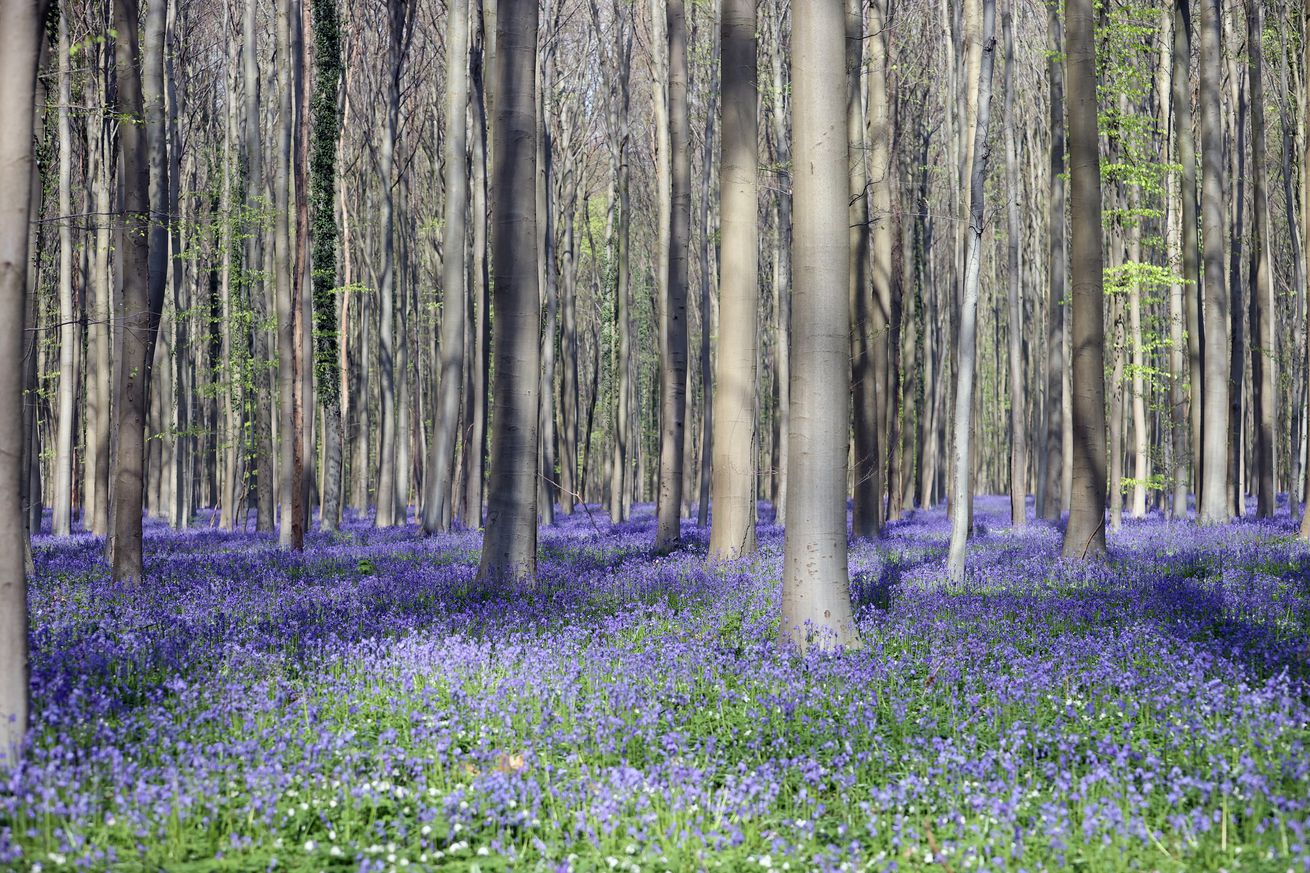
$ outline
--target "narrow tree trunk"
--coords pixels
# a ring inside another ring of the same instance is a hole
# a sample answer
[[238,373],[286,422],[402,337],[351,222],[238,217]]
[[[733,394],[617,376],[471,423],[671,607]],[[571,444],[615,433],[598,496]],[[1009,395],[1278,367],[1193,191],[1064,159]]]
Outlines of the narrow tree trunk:
[[1021,296],[1020,249],[1021,225],[1019,211],[1021,191],[1015,136],[1017,124],[1014,107],[1014,66],[1015,46],[1012,23],[1012,11],[1008,6],[1003,16],[1004,40],[1007,48],[1005,75],[1005,144],[1007,180],[1008,264],[1007,302],[1008,306],[1008,349],[1010,392],[1010,494],[1012,526],[1023,526],[1026,522],[1027,432],[1025,402],[1026,386],[1023,379],[1022,320],[1023,306]]
[[792,419],[788,437],[789,469],[795,480],[788,492],[788,526],[785,535],[780,639],[785,646],[828,648],[858,645],[849,593],[846,523],[846,478],[848,386],[835,376],[849,369],[849,238],[846,227],[849,190],[847,137],[843,133],[846,105],[844,50],[845,22],[842,0],[810,0],[793,8],[791,37],[792,131],[795,152],[806,157],[793,171],[796,220],[794,231],[794,314],[795,357],[792,363]]
[[875,440],[867,449],[873,453],[873,474],[871,489],[874,536],[881,532],[886,520],[885,490],[887,465],[891,452],[890,416],[894,413],[891,354],[893,335],[894,241],[897,223],[893,210],[894,175],[897,171],[892,152],[893,130],[892,98],[888,83],[890,65],[888,32],[890,0],[873,0],[870,6],[867,121],[868,177],[870,194],[869,239],[871,294],[870,324],[871,336],[870,356]]
[[1106,442],[1104,363],[1104,316],[1102,219],[1094,19],[1091,0],[1068,0],[1065,66],[1068,102],[1071,205],[1072,317],[1071,321],[1073,449],[1071,458],[1070,514],[1061,552],[1068,558],[1099,558],[1105,554]]
[[1274,515],[1276,503],[1274,467],[1276,454],[1275,363],[1277,359],[1274,329],[1274,305],[1268,247],[1270,241],[1265,159],[1266,141],[1262,58],[1263,17],[1259,0],[1247,0],[1246,6],[1251,107],[1252,163],[1254,231],[1250,256],[1250,329],[1252,333],[1252,383],[1256,421],[1255,457],[1258,474],[1257,519]]
[[[114,521],[112,574],[119,581],[139,582],[144,574],[142,551],[142,516],[144,491],[145,433],[152,333],[157,329],[157,315],[151,311],[150,293],[152,286],[150,247],[154,233],[150,226],[151,186],[145,131],[141,123],[121,124],[119,132],[120,161],[123,173],[123,244],[119,250],[123,276],[121,350],[118,360],[117,449],[114,455]],[[119,114],[131,119],[144,119],[139,36],[139,6],[137,0],[114,0]]]
[[25,556],[28,546],[21,496],[25,474],[23,416],[15,413],[22,408],[25,309],[28,277],[31,190],[33,182],[33,134],[35,77],[38,60],[38,42],[45,4],[36,2],[0,3],[0,110],[5,123],[0,129],[0,326],[0,408],[6,411],[0,422],[0,568],[0,700],[0,752],[5,770],[13,770],[28,726],[28,623]]
[[375,518],[377,527],[388,527],[397,524],[398,487],[397,450],[398,436],[396,380],[396,341],[395,308],[397,295],[394,218],[395,210],[393,183],[395,150],[400,107],[400,84],[406,47],[410,0],[388,0],[389,34],[388,98],[380,154],[381,209],[380,226],[382,254],[381,279],[379,285],[379,361],[381,413],[378,486]]
[[881,338],[875,336],[873,295],[869,277],[870,253],[869,173],[866,158],[865,120],[861,96],[864,33],[862,0],[847,0],[845,55],[847,76],[848,198],[849,271],[848,288],[851,317],[850,355],[851,359],[853,484],[852,491],[852,533],[857,538],[877,537],[880,529],[881,500],[879,474],[878,384],[874,362],[874,346]]
[[532,584],[536,570],[539,349],[540,312],[535,259],[536,227],[536,151],[522,145],[533,142],[536,132],[534,89],[538,24],[537,0],[503,0],[493,61],[494,77],[492,256],[496,279],[493,293],[496,318],[491,461],[488,513],[479,573],[481,578]]
[[1046,378],[1043,408],[1044,433],[1043,464],[1045,473],[1041,487],[1039,515],[1048,522],[1059,519],[1062,507],[1061,482],[1071,460],[1063,451],[1064,442],[1062,405],[1065,364],[1063,351],[1065,279],[1066,275],[1065,226],[1065,132],[1064,73],[1061,58],[1064,43],[1059,16],[1059,1],[1048,2],[1048,54],[1047,69],[1049,92],[1051,137],[1049,179],[1048,243],[1049,281],[1047,301],[1047,321]]
[[[1302,252],[1310,259],[1310,136],[1303,136],[1302,141],[1301,179],[1302,183]],[[1302,489],[1303,509],[1299,531],[1301,539],[1310,540],[1310,464],[1302,461],[1304,482],[1296,484]],[[1302,82],[1301,105],[1303,110],[1310,105],[1310,39],[1302,39]],[[1310,33],[1310,4],[1302,10],[1302,34]],[[1310,341],[1303,348],[1306,378],[1310,381]],[[1310,324],[1306,332],[1310,335]],[[1310,269],[1305,273],[1310,276]]]
[[[463,362],[465,338],[465,219],[468,195],[468,178],[465,155],[467,146],[466,106],[468,102],[468,27],[467,0],[454,0],[449,5],[446,25],[447,65],[445,158],[445,195],[443,241],[442,287],[443,298],[440,347],[440,385],[437,398],[436,418],[427,471],[427,493],[424,501],[423,528],[426,533],[444,532],[449,526],[456,430],[463,380]],[[466,446],[466,463],[472,460]]]
[[1228,471],[1229,362],[1229,293],[1223,278],[1223,137],[1219,87],[1222,58],[1219,0],[1201,0],[1202,19],[1201,32],[1200,91],[1201,136],[1203,171],[1204,316],[1203,440],[1202,475],[1199,516],[1201,522],[1214,525],[1229,519]]
[[339,307],[334,292],[337,276],[337,226],[335,208],[338,144],[341,129],[338,97],[343,70],[338,0],[312,0],[314,53],[317,74],[312,104],[313,124],[310,161],[313,234],[312,275],[312,295],[314,323],[314,367],[318,397],[323,410],[324,472],[320,526],[326,532],[336,531],[341,515],[343,480],[342,471],[343,435],[340,341],[345,332],[338,333]]
[[488,216],[487,139],[488,134],[484,88],[485,56],[482,43],[485,39],[485,20],[476,30],[481,36],[471,50],[471,106],[473,119],[471,212],[473,219],[472,235],[471,344],[470,390],[465,400],[467,422],[464,494],[462,504],[462,524],[469,529],[480,529],[483,523],[484,477],[486,466],[487,383],[490,348],[489,276],[487,261]]
[[95,217],[95,252],[93,262],[93,274],[87,288],[94,296],[94,303],[88,307],[88,327],[87,450],[88,483],[94,483],[88,494],[89,518],[88,529],[96,536],[107,537],[109,533],[110,508],[111,374],[110,352],[111,340],[110,320],[113,309],[110,259],[111,187],[113,155],[108,132],[105,88],[108,77],[108,50],[101,46],[97,51],[99,71],[102,80],[97,87],[97,95],[89,116],[88,147],[94,169],[87,183],[92,187]]
[[985,180],[990,149],[987,138],[995,51],[994,21],[996,0],[983,0],[982,49],[981,65],[979,69],[976,126],[973,136],[971,183],[968,201],[970,205],[969,241],[959,333],[959,363],[955,402],[951,494],[952,528],[947,565],[947,577],[953,584],[961,584],[964,579],[966,541],[970,530],[972,494],[971,481],[973,470],[971,451],[978,298],[984,214]]
[[[754,500],[755,488],[755,392],[759,298],[758,277],[758,226],[756,179],[758,136],[756,81],[757,67],[756,0],[724,0],[721,18],[723,119],[720,167],[721,238],[720,320],[713,414],[716,424],[713,436],[713,518],[709,549],[710,560],[732,560],[755,552]],[[708,311],[701,330],[709,332]]]
[[784,61],[784,10],[780,7],[774,22],[775,49],[772,53],[773,108],[771,118],[776,165],[783,168],[776,199],[776,225],[773,238],[773,293],[775,301],[776,337],[775,365],[778,388],[777,424],[778,466],[774,524],[785,527],[789,489],[791,353],[792,207],[793,199],[789,184],[795,176],[790,171],[791,157],[788,123],[788,97],[790,86]]
[[57,432],[55,449],[52,533],[57,536],[69,536],[72,528],[72,480],[76,377],[74,356],[77,332],[74,310],[72,217],[72,141],[70,119],[72,96],[67,7],[61,7],[58,28],[58,92],[57,129],[58,145],[59,275],[58,310],[59,362]]

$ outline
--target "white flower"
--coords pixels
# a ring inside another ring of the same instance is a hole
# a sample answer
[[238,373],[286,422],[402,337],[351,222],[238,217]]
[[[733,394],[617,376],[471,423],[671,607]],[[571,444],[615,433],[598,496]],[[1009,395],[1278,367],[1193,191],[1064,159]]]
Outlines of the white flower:
[[316,848],[316,844],[314,840],[309,840],[305,842],[304,847],[305,852],[312,853]]
[[489,848],[485,846],[481,846],[476,850],[476,854],[480,856],[486,856],[490,854]]
[[427,836],[431,834],[431,826],[426,824],[422,826],[420,833],[424,836]]
[[768,868],[772,866],[772,859],[770,855],[767,854],[759,858],[758,863],[763,867]]

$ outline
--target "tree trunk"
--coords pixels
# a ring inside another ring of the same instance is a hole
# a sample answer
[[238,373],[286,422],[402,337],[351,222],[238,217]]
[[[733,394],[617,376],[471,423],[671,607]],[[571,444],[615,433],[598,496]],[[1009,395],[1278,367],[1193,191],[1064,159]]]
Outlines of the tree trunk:
[[784,646],[829,648],[859,645],[849,594],[846,524],[846,468],[849,389],[837,375],[849,369],[849,237],[846,229],[849,188],[847,138],[842,135],[846,114],[845,22],[842,0],[811,0],[793,7],[791,40],[792,130],[795,152],[806,159],[794,169],[794,328],[795,354],[792,363],[792,418],[788,435],[789,471],[795,481],[789,490],[784,555],[780,639]]
[[538,25],[537,0],[505,0],[499,15],[494,70],[492,254],[496,280],[493,291],[496,319],[491,460],[488,513],[479,573],[480,578],[532,584],[536,571],[539,350],[540,315],[536,263],[536,172],[534,84]]
[[375,522],[378,527],[390,527],[405,520],[397,518],[399,472],[397,465],[398,424],[397,420],[395,307],[397,294],[394,220],[395,210],[393,183],[395,147],[400,107],[400,85],[407,43],[407,33],[411,0],[388,0],[389,33],[389,83],[385,122],[380,150],[379,171],[381,186],[381,207],[380,228],[382,252],[381,279],[379,285],[379,359],[381,414],[378,485]]
[[[1303,136],[1302,141],[1302,160],[1301,165],[1302,187],[1302,252],[1310,259],[1310,136]],[[1301,463],[1305,482],[1296,484],[1302,489],[1303,509],[1299,530],[1301,539],[1310,540],[1310,463]],[[1301,102],[1303,110],[1310,105],[1310,39],[1302,38],[1302,68],[1303,72]],[[1302,10],[1302,34],[1310,33],[1310,4]],[[1310,341],[1303,348],[1306,376],[1310,381]],[[1310,324],[1306,332],[1310,335]],[[1305,273],[1310,276],[1310,269]]]
[[72,94],[68,26],[69,8],[61,5],[58,28],[58,89],[59,99],[57,115],[58,157],[58,201],[59,273],[58,310],[59,362],[57,431],[55,450],[52,533],[57,536],[66,536],[72,533],[72,486],[76,381],[75,348],[77,341],[77,324],[74,310],[72,217],[72,139],[70,125]]
[[852,534],[858,538],[876,537],[880,531],[879,433],[877,417],[878,389],[874,363],[875,334],[872,293],[869,273],[870,255],[869,173],[866,158],[865,118],[861,99],[864,37],[862,0],[847,0],[845,55],[847,76],[848,198],[849,271],[848,286],[851,323],[850,350],[851,364],[853,485],[852,490]]
[[1219,87],[1219,78],[1223,61],[1220,31],[1220,10],[1218,0],[1201,0],[1202,20],[1201,27],[1200,102],[1203,173],[1204,310],[1203,341],[1204,353],[1202,471],[1199,518],[1202,523],[1217,524],[1229,520],[1228,470],[1229,366],[1229,294],[1223,278],[1223,137]]
[[1277,359],[1274,329],[1274,303],[1268,249],[1270,239],[1265,166],[1266,141],[1262,57],[1263,17],[1259,0],[1246,0],[1251,114],[1254,232],[1250,257],[1250,316],[1253,398],[1256,419],[1255,459],[1258,473],[1257,518],[1271,517],[1275,513],[1276,495],[1274,470],[1277,421],[1275,406],[1275,363]]
[[[141,123],[120,125],[119,145],[123,179],[123,244],[120,249],[123,275],[121,349],[118,361],[117,448],[114,457],[114,521],[112,573],[117,581],[140,582],[144,574],[142,551],[142,516],[144,491],[145,435],[152,337],[158,326],[157,311],[152,310],[150,295],[154,284],[150,247],[156,235],[151,225],[151,180],[145,132]],[[138,32],[139,8],[137,0],[114,0],[119,114],[136,120],[145,117]]]
[[968,201],[970,205],[969,242],[958,340],[959,361],[955,402],[952,472],[951,511],[952,528],[947,565],[948,580],[957,585],[964,581],[966,543],[970,531],[972,492],[971,484],[972,470],[971,454],[977,319],[984,212],[985,180],[990,149],[987,138],[995,51],[994,21],[996,0],[983,0],[982,55],[979,69],[976,126],[973,136],[971,183]]
[[88,483],[94,483],[87,496],[89,523],[83,521],[89,531],[99,537],[108,537],[110,517],[111,367],[111,316],[113,312],[110,244],[111,180],[113,176],[113,156],[107,124],[106,85],[108,78],[108,50],[103,46],[97,49],[99,72],[103,78],[89,115],[88,148],[93,168],[88,183],[94,192],[95,236],[94,275],[87,284],[94,297],[94,304],[88,306],[88,327],[87,448]]
[[343,70],[338,0],[312,0],[314,56],[317,71],[312,106],[313,124],[310,160],[313,235],[312,272],[312,295],[314,322],[314,367],[318,397],[323,410],[324,472],[320,526],[326,532],[336,531],[341,515],[343,481],[342,470],[343,435],[339,317],[336,293],[338,236],[335,208],[338,142],[341,129],[338,96]]
[[[723,120],[720,167],[721,239],[720,319],[713,414],[716,424],[713,435],[713,517],[709,548],[710,560],[731,560],[751,554],[755,551],[755,392],[759,298],[758,277],[758,232],[756,170],[758,163],[757,95],[756,0],[724,0],[721,19]],[[701,330],[710,331],[708,311]]]
[[774,50],[772,56],[773,107],[771,114],[775,164],[783,169],[776,197],[776,224],[773,237],[773,294],[775,302],[776,333],[777,339],[774,360],[778,389],[776,442],[778,449],[777,487],[775,491],[775,526],[785,526],[789,487],[791,319],[792,194],[789,186],[781,183],[792,181],[790,141],[788,127],[788,96],[790,89],[787,66],[784,62],[785,40],[788,30],[784,27],[785,9],[780,5],[774,24]]
[[1048,51],[1047,70],[1049,90],[1051,135],[1049,179],[1048,244],[1049,282],[1047,301],[1046,378],[1042,412],[1044,437],[1043,460],[1044,475],[1039,496],[1038,514],[1045,520],[1054,521],[1060,519],[1062,503],[1061,492],[1062,471],[1071,461],[1063,452],[1064,445],[1062,403],[1064,375],[1063,332],[1066,267],[1065,236],[1065,117],[1063,67],[1060,59],[1063,50],[1058,1],[1047,4],[1048,22]]
[[1071,202],[1071,265],[1072,305],[1070,335],[1072,358],[1072,425],[1073,449],[1071,457],[1070,514],[1061,551],[1068,558],[1100,558],[1105,554],[1106,440],[1104,366],[1104,317],[1102,216],[1094,21],[1091,0],[1068,0],[1065,66],[1068,103]]
[[1008,306],[1008,350],[1010,393],[1010,497],[1012,526],[1023,526],[1026,522],[1027,432],[1025,402],[1026,387],[1023,376],[1022,321],[1023,306],[1021,296],[1020,255],[1021,229],[1019,202],[1021,191],[1015,136],[1017,124],[1014,108],[1014,64],[1015,46],[1012,23],[1012,10],[1008,6],[1003,15],[1004,40],[1007,48],[1005,75],[1005,143],[1007,180],[1008,266],[1007,302]]
[[485,22],[479,10],[478,41],[472,46],[470,64],[472,93],[470,103],[473,118],[471,211],[473,219],[472,235],[471,343],[470,389],[465,400],[465,418],[468,423],[465,445],[464,495],[462,501],[462,523],[468,529],[478,529],[483,525],[484,480],[486,465],[487,383],[490,348],[489,276],[487,261],[488,216],[487,139],[488,132],[484,89],[486,64],[483,43],[486,39]]
[[0,543],[0,663],[0,749],[6,771],[15,765],[28,724],[28,623],[25,557],[28,543],[21,498],[25,456],[22,408],[25,310],[28,278],[31,189],[33,182],[33,141],[34,97],[40,27],[44,17],[44,2],[0,3],[0,115],[6,122],[0,131],[0,325],[5,325],[0,340],[0,408],[6,411],[0,422]]
[[447,20],[447,68],[445,158],[445,195],[443,241],[442,287],[443,298],[440,348],[440,385],[437,397],[436,418],[427,471],[427,493],[424,501],[423,528],[429,534],[448,530],[457,422],[464,377],[463,364],[465,337],[465,219],[468,195],[468,177],[465,155],[467,146],[468,60],[468,27],[467,0],[454,0],[449,6]]
[[254,387],[258,401],[254,403],[255,435],[257,531],[270,533],[274,528],[274,461],[272,383],[270,369],[268,284],[264,278],[264,219],[269,206],[263,169],[263,148],[261,132],[260,84],[257,17],[257,0],[246,0],[243,28],[244,38],[243,74],[245,107],[246,205],[252,216],[247,238],[245,271],[248,276],[253,319],[252,336]]

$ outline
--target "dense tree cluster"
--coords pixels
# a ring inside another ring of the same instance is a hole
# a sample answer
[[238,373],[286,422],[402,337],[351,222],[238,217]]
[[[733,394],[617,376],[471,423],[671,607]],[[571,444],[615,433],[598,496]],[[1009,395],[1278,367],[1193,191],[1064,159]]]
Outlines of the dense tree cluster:
[[853,537],[871,538],[913,509],[949,501],[953,519],[948,578],[963,581],[974,493],[1010,492],[1012,524],[1067,517],[1065,556],[1103,555],[1107,530],[1153,511],[1215,524],[1245,513],[1299,512],[1307,478],[1308,37],[1305,10],[1263,0],[1131,0],[1127,3],[881,0],[285,0],[0,0],[0,411],[0,663],[0,712],[23,724],[24,548],[49,507],[51,532],[102,535],[115,578],[141,583],[143,516],[186,528],[207,508],[222,529],[276,531],[284,548],[300,549],[312,520],[331,532],[345,513],[371,514],[377,527],[485,528],[481,575],[496,583],[533,584],[539,523],[603,506],[617,523],[639,502],[657,502],[656,552],[677,549],[685,523],[712,524],[711,561],[750,555],[758,512],[787,524],[782,637],[807,645],[821,631],[854,645],[847,581],[847,499]]

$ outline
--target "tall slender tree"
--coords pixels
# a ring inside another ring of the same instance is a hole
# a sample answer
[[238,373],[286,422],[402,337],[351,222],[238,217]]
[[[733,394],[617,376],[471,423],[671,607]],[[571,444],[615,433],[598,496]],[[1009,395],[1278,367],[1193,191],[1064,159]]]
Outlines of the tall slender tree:
[[0,116],[7,121],[0,129],[0,326],[0,410],[5,410],[0,419],[0,765],[11,770],[19,754],[28,723],[28,620],[25,557],[27,542],[21,493],[25,473],[22,405],[25,308],[27,294],[33,153],[34,94],[41,22],[45,19],[46,2],[0,2]]
[[324,474],[320,525],[324,531],[335,531],[340,517],[344,483],[342,474],[344,437],[341,402],[341,365],[338,329],[339,311],[336,293],[338,233],[335,209],[338,144],[342,118],[338,107],[343,68],[338,0],[312,0],[315,75],[315,86],[312,99],[312,139],[310,147],[310,192],[312,212],[312,299],[314,319],[314,358],[315,384],[324,419]]
[[73,145],[70,119],[72,99],[72,77],[69,38],[69,7],[65,2],[59,11],[57,66],[59,100],[57,114],[58,151],[59,265],[59,358],[58,405],[52,525],[54,535],[71,534],[75,399],[76,385],[75,361],[77,322],[74,312],[72,216],[72,157]]
[[795,154],[804,157],[793,169],[794,215],[791,406],[787,451],[789,455],[788,524],[785,533],[780,637],[784,644],[804,648],[859,644],[849,594],[846,523],[847,426],[850,403],[846,381],[832,375],[846,372],[850,365],[849,333],[847,201],[848,197],[846,116],[845,19],[843,0],[811,0],[793,7],[791,40],[792,138]]
[[1015,44],[1013,30],[1013,9],[1008,5],[1003,14],[1004,41],[1006,46],[1005,81],[1005,149],[1007,188],[1007,264],[1008,352],[1010,391],[1010,487],[1011,521],[1015,527],[1026,524],[1027,470],[1028,466],[1026,396],[1023,367],[1023,306],[1021,294],[1020,253],[1022,226],[1019,211],[1021,188],[1016,141],[1017,120],[1015,114]]
[[1048,174],[1049,194],[1047,244],[1048,272],[1046,352],[1046,378],[1042,409],[1043,421],[1042,479],[1038,497],[1038,511],[1042,518],[1052,522],[1060,517],[1062,503],[1060,492],[1063,468],[1071,460],[1063,455],[1063,423],[1064,355],[1063,342],[1065,309],[1064,304],[1066,269],[1065,233],[1065,118],[1063,65],[1061,59],[1063,45],[1058,0],[1049,0],[1047,7],[1047,67],[1051,137]]
[[661,374],[660,478],[657,513],[657,528],[654,546],[657,551],[669,550],[680,542],[680,517],[682,504],[688,353],[687,305],[690,216],[690,123],[688,96],[688,67],[686,14],[683,0],[666,0],[669,69],[670,195],[667,296],[663,309],[665,322]]
[[723,116],[720,177],[721,233],[720,323],[715,377],[713,451],[713,516],[709,550],[711,559],[729,560],[751,554],[755,548],[754,504],[755,484],[755,395],[759,299],[757,194],[758,134],[756,87],[757,64],[756,29],[756,0],[724,0],[721,19]]
[[1066,0],[1065,76],[1068,102],[1071,232],[1071,275],[1072,301],[1071,322],[1073,439],[1070,514],[1063,541],[1062,555],[1073,558],[1096,558],[1106,554],[1105,509],[1107,490],[1107,471],[1104,355],[1105,339],[1104,314],[1102,212],[1093,0]]
[[158,328],[158,313],[151,310],[151,196],[150,174],[145,133],[139,29],[140,11],[138,0],[113,0],[116,47],[118,114],[129,122],[120,124],[118,136],[123,189],[122,245],[119,249],[123,287],[119,304],[120,335],[117,360],[116,449],[112,456],[114,485],[113,536],[111,547],[113,576],[116,580],[139,582],[145,573],[142,552],[146,417],[150,370],[148,364],[153,345],[150,337]]
[[948,580],[957,584],[964,580],[965,550],[971,524],[972,487],[970,482],[973,472],[971,449],[973,434],[974,380],[977,355],[977,318],[984,223],[984,204],[985,182],[989,156],[988,131],[995,50],[995,0],[983,0],[981,58],[978,82],[969,203],[970,209],[968,248],[959,333],[959,354],[954,423],[951,503],[952,527],[947,566]]
[[1229,519],[1228,469],[1229,365],[1229,291],[1223,276],[1224,237],[1223,136],[1219,78],[1222,70],[1221,10],[1219,0],[1201,0],[1201,38],[1199,95],[1202,165],[1202,233],[1204,268],[1203,285],[1203,403],[1202,476],[1198,518],[1205,523],[1221,523]]
[[1275,364],[1277,360],[1274,331],[1274,303],[1269,254],[1270,240],[1265,161],[1266,143],[1263,74],[1263,16],[1261,0],[1246,0],[1247,46],[1251,112],[1251,149],[1253,193],[1253,232],[1248,275],[1251,286],[1249,290],[1253,400],[1255,409],[1255,463],[1257,471],[1257,518],[1265,518],[1274,515],[1276,501],[1274,467],[1276,455]]
[[445,195],[443,241],[442,287],[443,301],[439,352],[440,368],[436,415],[427,471],[427,486],[422,519],[425,533],[448,530],[451,511],[456,429],[464,377],[463,366],[465,339],[465,218],[468,194],[468,174],[466,165],[468,84],[468,19],[467,0],[452,0],[447,9],[447,54],[445,164]]
[[491,446],[487,520],[479,574],[484,579],[531,584],[536,572],[539,354],[540,312],[536,255],[536,157],[535,86],[538,26],[538,0],[502,0],[497,17],[496,46],[493,58],[493,138],[492,261],[495,278],[492,297],[495,316]]

